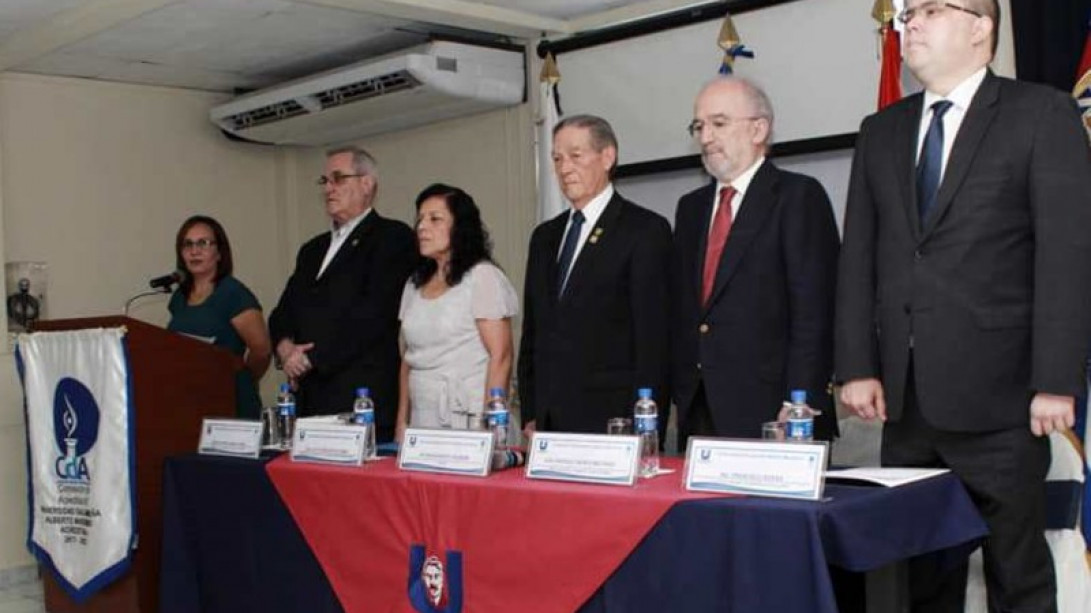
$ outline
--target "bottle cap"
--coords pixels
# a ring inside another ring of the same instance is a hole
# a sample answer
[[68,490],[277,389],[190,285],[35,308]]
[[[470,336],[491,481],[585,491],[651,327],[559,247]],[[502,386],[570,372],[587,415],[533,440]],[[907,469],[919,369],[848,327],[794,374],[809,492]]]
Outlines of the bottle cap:
[[647,387],[643,388],[638,388],[638,397],[641,399],[650,399],[652,396],[652,389]]
[[368,387],[360,387],[356,389],[356,397],[367,397],[370,395],[370,391]]
[[290,392],[290,385],[287,383],[281,383],[279,389],[280,393],[286,393]]
[[790,399],[793,404],[805,404],[807,399],[807,394],[806,390],[792,390],[790,393]]
[[489,396],[492,397],[501,396],[499,397],[504,397],[505,395],[504,389],[500,387],[494,387],[489,389]]

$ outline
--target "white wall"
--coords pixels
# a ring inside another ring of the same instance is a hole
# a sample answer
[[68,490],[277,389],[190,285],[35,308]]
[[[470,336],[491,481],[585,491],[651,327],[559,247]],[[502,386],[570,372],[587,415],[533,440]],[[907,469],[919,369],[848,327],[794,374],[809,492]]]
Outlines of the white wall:
[[[40,260],[49,264],[48,318],[119,314],[126,298],[144,289],[149,278],[174,268],[173,242],[176,229],[187,216],[198,212],[210,214],[226,225],[235,253],[237,273],[268,306],[279,291],[287,260],[276,238],[281,233],[277,194],[279,157],[275,149],[230,143],[207,121],[207,109],[220,97],[192,91],[11,74],[0,75],[0,157],[4,260]],[[25,445],[22,397],[10,352],[0,353],[0,569],[30,563],[24,545],[26,534]],[[161,325],[167,320],[165,299],[156,298],[142,303],[131,314]]]
[[[859,0],[799,0],[735,15],[732,20],[744,44],[754,52],[754,59],[740,58],[735,63],[735,74],[754,80],[766,90],[776,110],[775,140],[781,142],[856,132],[863,117],[875,110],[879,72],[877,24],[871,16],[872,3]],[[620,143],[619,160],[621,165],[694,154],[700,149],[684,130],[692,116],[692,102],[702,85],[716,76],[723,54],[716,42],[722,20],[716,19],[560,54],[557,60],[562,77],[558,88],[566,114],[591,113],[607,118],[618,133]],[[994,67],[1000,75],[1012,76],[1015,71],[1008,0],[1001,0],[1000,44]]]

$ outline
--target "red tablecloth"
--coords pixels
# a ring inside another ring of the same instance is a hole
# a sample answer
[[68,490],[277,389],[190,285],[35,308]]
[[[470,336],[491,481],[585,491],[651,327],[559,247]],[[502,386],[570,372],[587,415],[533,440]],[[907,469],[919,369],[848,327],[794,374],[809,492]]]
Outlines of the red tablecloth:
[[[634,488],[525,480],[522,470],[509,470],[484,479],[398,471],[392,458],[355,468],[293,463],[286,456],[268,463],[267,471],[324,570],[347,613],[455,610],[460,600],[465,613],[517,610],[526,613],[569,612],[579,607],[602,584],[676,500],[710,497],[687,492],[681,487],[681,461],[666,458],[665,465],[679,470],[673,474],[640,481]],[[422,606],[421,561],[425,555],[438,557],[447,575],[444,596],[438,607]]]

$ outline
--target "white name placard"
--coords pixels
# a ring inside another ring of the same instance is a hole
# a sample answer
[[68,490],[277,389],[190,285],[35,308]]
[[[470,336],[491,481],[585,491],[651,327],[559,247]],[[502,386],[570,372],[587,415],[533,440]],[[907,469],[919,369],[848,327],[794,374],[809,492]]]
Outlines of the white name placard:
[[478,476],[487,476],[490,472],[494,437],[490,431],[410,428],[405,432],[398,456],[399,468],[405,470]]
[[198,453],[204,455],[218,455],[255,458],[259,457],[261,449],[262,433],[262,425],[260,421],[254,421],[234,419],[203,419],[198,449]]
[[639,455],[639,436],[577,434],[553,432],[536,432],[532,438],[526,472],[528,478],[570,481],[616,485],[634,485],[636,478]]
[[691,437],[686,462],[685,486],[687,490],[817,500],[822,496],[828,446],[827,442],[800,443],[772,442]]
[[296,424],[290,456],[292,461],[325,463],[360,466],[363,461],[366,444],[365,433],[367,428],[360,426],[323,423],[309,423],[299,420]]

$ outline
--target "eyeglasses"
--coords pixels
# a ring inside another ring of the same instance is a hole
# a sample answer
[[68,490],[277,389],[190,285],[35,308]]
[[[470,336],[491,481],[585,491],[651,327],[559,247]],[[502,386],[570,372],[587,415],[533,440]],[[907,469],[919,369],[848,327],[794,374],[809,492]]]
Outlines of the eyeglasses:
[[692,138],[698,138],[706,127],[710,127],[717,132],[724,129],[733,123],[743,121],[751,121],[763,118],[759,116],[737,117],[731,117],[722,115],[712,116],[708,122],[695,119],[685,128]]
[[320,186],[325,186],[331,183],[337,186],[342,185],[348,178],[368,176],[365,174],[346,174],[338,171],[335,171],[328,176],[322,175],[316,180],[316,184]]
[[907,7],[897,14],[896,19],[903,24],[907,24],[912,21],[914,17],[921,16],[927,21],[939,15],[947,9],[952,9],[972,15],[975,17],[983,17],[982,13],[965,7],[939,0],[935,1],[927,2],[915,7]]
[[204,251],[217,244],[215,240],[203,238],[195,240],[186,239],[182,241],[182,250],[191,250]]

